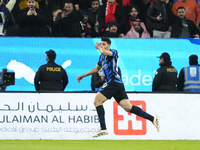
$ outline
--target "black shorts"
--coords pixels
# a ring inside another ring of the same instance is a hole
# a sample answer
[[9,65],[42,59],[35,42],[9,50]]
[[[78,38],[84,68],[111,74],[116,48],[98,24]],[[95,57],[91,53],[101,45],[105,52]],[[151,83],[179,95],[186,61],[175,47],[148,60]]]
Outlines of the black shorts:
[[103,94],[106,98],[111,99],[113,96],[114,98],[117,102],[119,104],[120,101],[124,99],[128,99],[128,97],[125,91],[124,84],[122,83],[118,83],[113,80],[112,79],[109,83],[105,83],[101,88],[99,91],[102,95]]

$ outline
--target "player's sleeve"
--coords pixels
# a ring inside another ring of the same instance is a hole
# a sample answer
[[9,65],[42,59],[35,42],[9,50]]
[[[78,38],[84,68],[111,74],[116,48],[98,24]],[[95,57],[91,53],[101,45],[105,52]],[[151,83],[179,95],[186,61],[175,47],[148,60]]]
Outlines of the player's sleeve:
[[118,52],[115,50],[111,50],[113,49],[109,50],[112,52],[112,57],[117,58],[118,56]]

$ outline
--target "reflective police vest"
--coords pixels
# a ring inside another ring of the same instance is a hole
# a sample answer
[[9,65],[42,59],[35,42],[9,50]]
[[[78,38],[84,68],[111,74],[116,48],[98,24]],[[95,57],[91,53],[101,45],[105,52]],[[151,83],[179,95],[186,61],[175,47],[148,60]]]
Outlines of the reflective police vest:
[[200,66],[196,65],[192,65],[188,67],[184,67],[183,69],[185,77],[184,75],[185,80],[184,85],[183,91],[184,90],[186,92],[200,92],[200,75],[199,70],[200,72]]

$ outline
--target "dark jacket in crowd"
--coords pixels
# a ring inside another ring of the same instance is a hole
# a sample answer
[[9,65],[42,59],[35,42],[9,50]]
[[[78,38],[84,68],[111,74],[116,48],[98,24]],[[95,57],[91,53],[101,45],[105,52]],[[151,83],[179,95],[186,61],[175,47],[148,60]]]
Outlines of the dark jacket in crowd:
[[146,24],[146,18],[148,9],[150,5],[150,1],[148,4],[148,2],[144,2],[144,0],[133,0],[133,4],[131,5],[135,5],[140,8],[140,10],[138,16],[140,19],[141,20]]
[[[134,5],[138,7],[138,9],[139,7],[141,11],[140,11],[138,16],[140,19],[141,20],[144,22],[146,22],[146,18],[147,10],[150,4],[150,0],[149,1],[149,3],[145,3],[144,0],[130,0],[131,6]],[[130,8],[126,6],[125,8],[127,16],[128,16],[128,12],[129,14],[128,10]],[[119,3],[118,4],[122,5],[123,4],[122,1],[124,0],[115,0]]]
[[[118,29],[119,33],[123,33],[124,31],[124,25],[126,21],[126,14],[123,6],[119,5],[117,5],[116,8],[115,15],[114,13],[115,19],[118,25]],[[101,5],[99,8],[98,15],[99,19],[98,17],[99,21],[99,30],[101,33],[102,29],[106,29],[108,27],[105,21],[106,5],[105,3],[105,5]]]
[[[166,5],[166,10],[169,15],[169,18],[170,22],[172,25],[171,37],[175,38],[180,37],[182,30],[182,21],[178,16],[174,15],[174,14],[171,9],[169,4]],[[186,18],[185,19],[185,20],[188,26],[189,31],[191,36],[187,38],[194,38],[194,36],[192,35],[199,34],[199,30],[198,29],[194,23],[194,22]]]
[[18,14],[18,20],[17,24],[19,25],[18,30],[18,35],[21,36],[47,36],[45,35],[45,31],[44,29],[47,24],[47,18],[46,14],[44,10],[38,9],[36,7],[37,16],[31,15],[32,16],[27,16],[27,12],[29,11],[29,8],[25,8],[25,9],[20,10]]
[[[38,2],[39,4],[40,9],[46,10],[46,11],[49,18],[52,14],[54,9],[55,8],[57,7],[63,9],[64,7],[65,2],[68,2],[65,0],[48,0],[48,4],[47,6],[45,0],[42,0]],[[90,7],[91,0],[69,0],[69,1],[74,3],[72,4],[79,4],[79,8],[85,10],[87,10],[88,7]]]
[[46,10],[47,16],[49,17],[52,15],[54,8],[57,8],[55,7],[63,9],[65,1],[66,0],[48,0],[48,4],[46,7],[46,2],[43,0],[39,2],[39,7],[44,10]]
[[105,37],[114,38],[119,38],[119,33],[108,32],[104,33],[101,37]]
[[67,17],[61,18],[61,16],[62,12],[58,13],[55,23],[55,27],[57,31],[57,36],[62,37],[81,37],[81,30],[80,21],[83,20],[83,15],[81,15],[81,13],[75,10],[73,10],[71,14],[70,13]]
[[[152,30],[164,31],[168,31],[168,29],[170,25],[168,13],[166,11],[165,7],[166,3],[161,3],[161,1],[159,0],[157,0],[151,4],[148,9],[147,13],[147,17],[151,22]],[[157,18],[161,13],[162,20],[160,21],[157,20]]]
[[[92,29],[92,37],[97,37],[98,35],[98,30],[99,30],[98,27],[100,26],[95,27],[96,22],[98,22],[98,11],[95,11],[91,8],[89,8],[87,13],[88,17],[88,21],[91,25]],[[97,29],[95,29],[96,27]]]
[[86,10],[91,7],[91,0],[73,0],[74,2],[74,4],[79,4],[79,8],[82,10]]
[[154,78],[152,87],[152,91],[169,91],[167,92],[177,91],[177,86],[176,88],[177,80],[177,71],[172,65],[171,67],[171,62],[166,63],[162,64],[160,68],[157,71]]
[[54,61],[50,61],[46,64],[41,66],[36,73],[34,80],[34,83],[36,91],[64,91],[64,90],[68,83],[68,77],[66,72],[62,67],[62,66],[57,65]]

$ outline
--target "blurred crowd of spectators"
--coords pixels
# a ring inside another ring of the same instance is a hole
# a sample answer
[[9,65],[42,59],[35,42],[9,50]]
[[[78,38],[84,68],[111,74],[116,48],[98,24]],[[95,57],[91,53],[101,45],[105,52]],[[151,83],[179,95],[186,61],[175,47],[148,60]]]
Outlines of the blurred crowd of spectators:
[[28,36],[51,37],[82,37],[86,38],[91,37],[104,37],[127,38],[199,38],[200,12],[200,2],[197,0],[1,0],[0,5],[0,10],[1,14],[0,19],[0,30],[2,36]]

